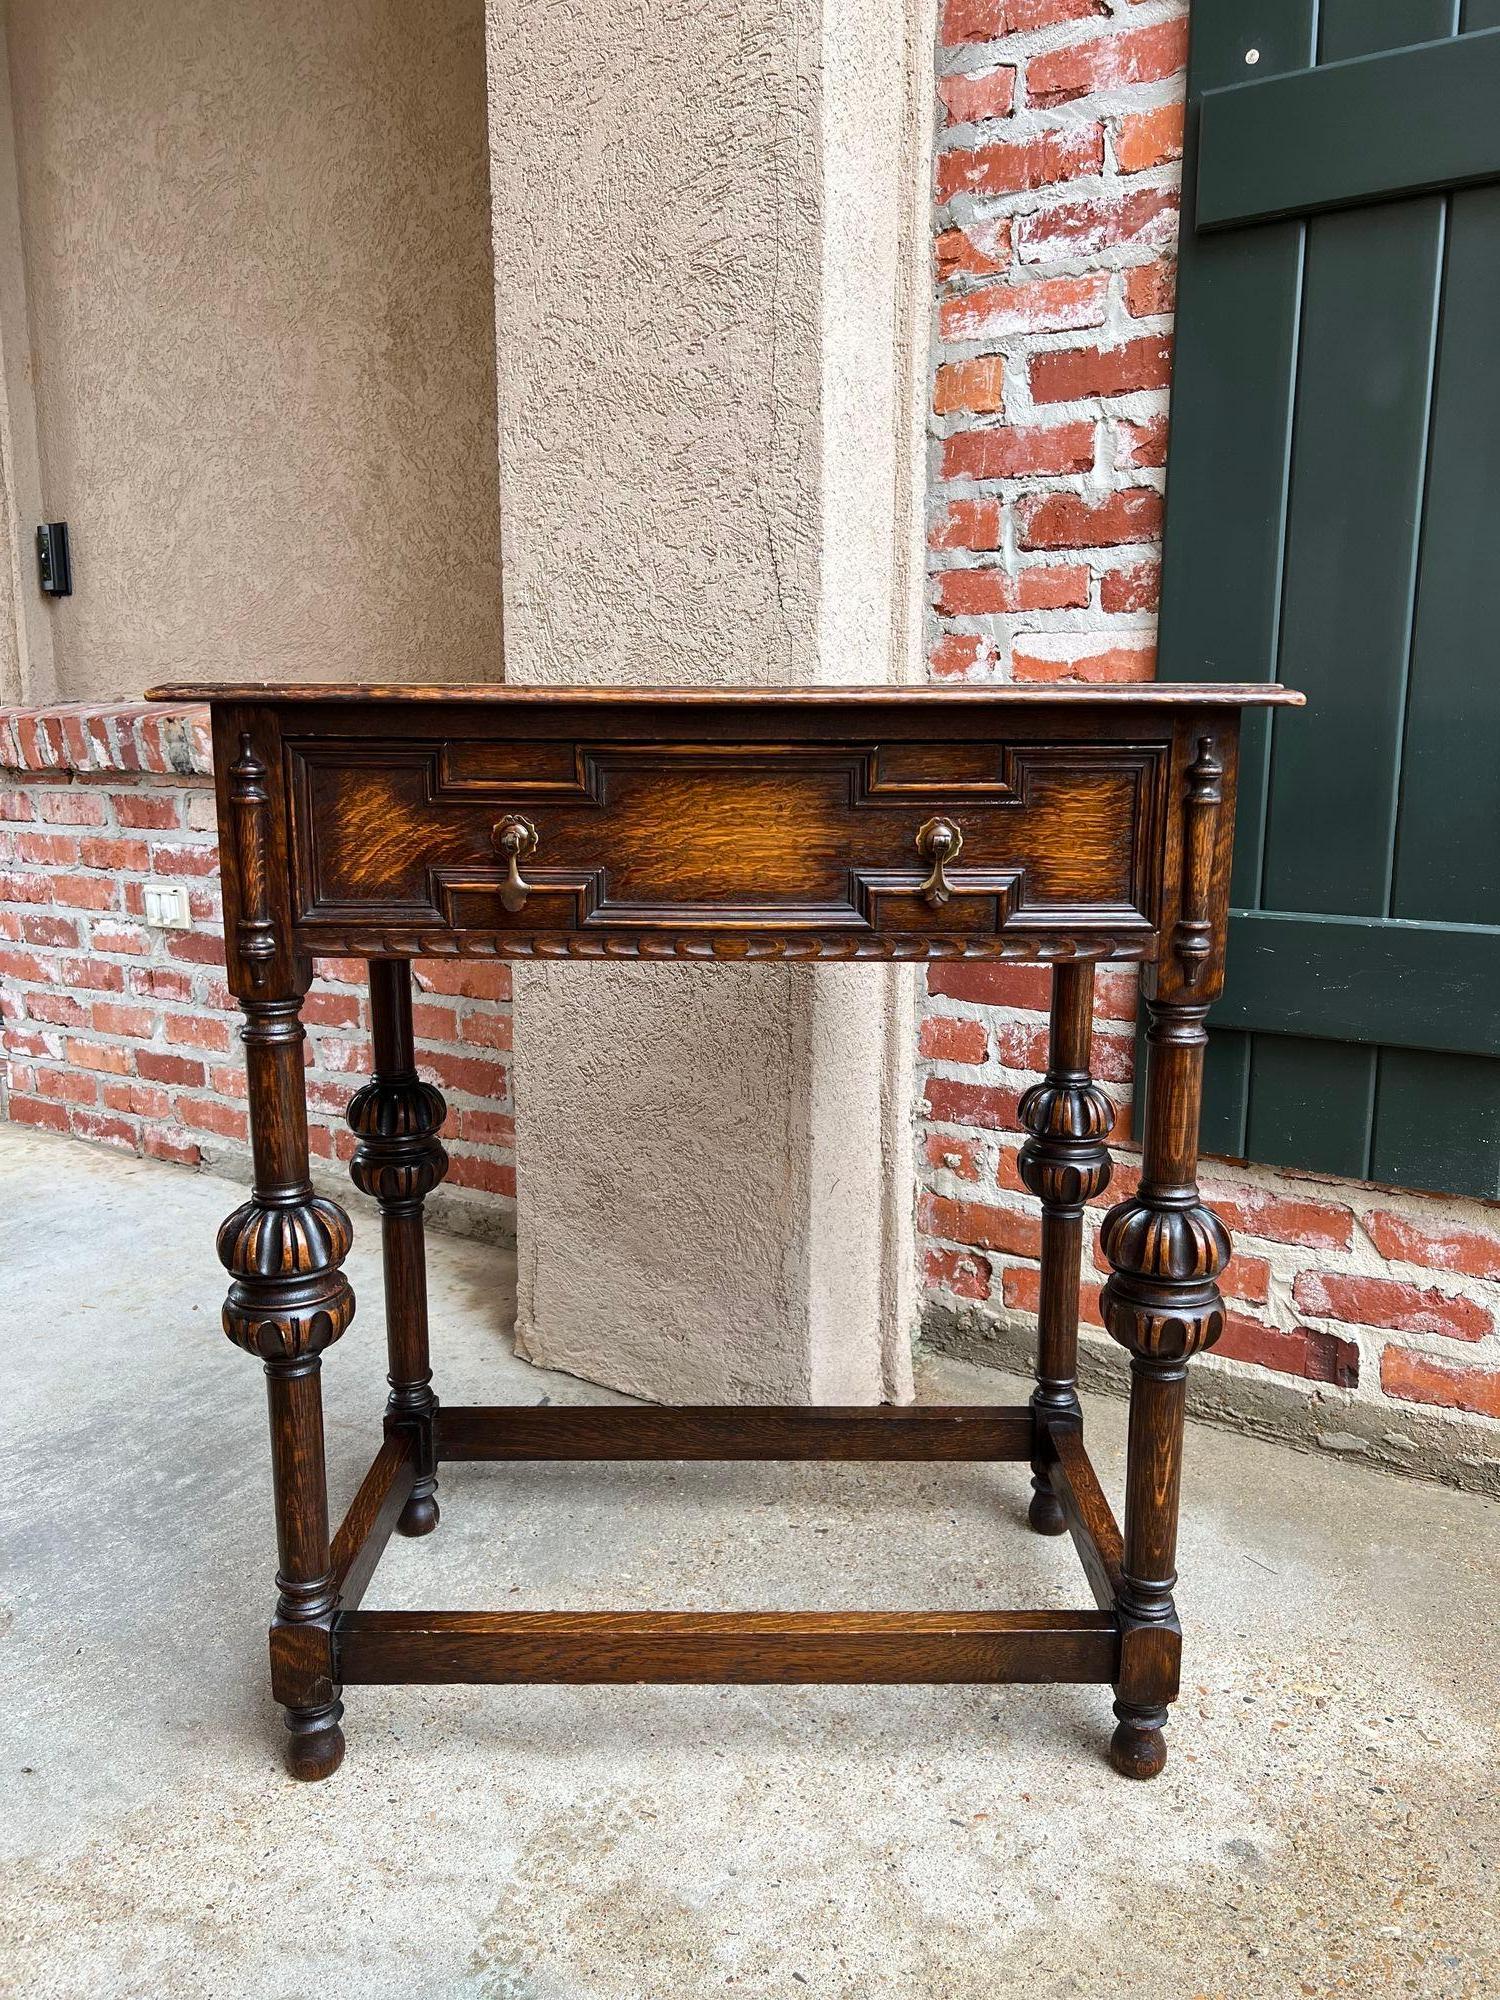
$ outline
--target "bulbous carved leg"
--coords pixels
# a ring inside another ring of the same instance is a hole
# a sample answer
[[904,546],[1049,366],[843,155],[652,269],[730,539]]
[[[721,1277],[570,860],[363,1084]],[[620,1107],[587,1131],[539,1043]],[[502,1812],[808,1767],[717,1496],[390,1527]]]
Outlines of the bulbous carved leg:
[[334,1677],[331,1632],[336,1597],[329,1534],[320,1384],[321,1352],[345,1333],[355,1309],[352,1291],[340,1268],[353,1241],[349,1218],[337,1204],[313,1193],[309,1177],[299,998],[246,1002],[244,1027],[255,1178],[251,1198],[228,1218],[219,1232],[218,1255],[232,1278],[222,1322],[230,1341],[263,1361],[267,1380],[279,1559],[276,1612],[271,1631],[272,1682],[291,1733],[288,1766],[301,1779],[328,1776],[342,1760],[341,1705]]
[[1165,1706],[1148,1709],[1132,1707],[1116,1702],[1117,1725],[1111,1739],[1109,1754],[1111,1766],[1121,1776],[1140,1781],[1148,1780],[1160,1775],[1167,1761],[1167,1749],[1164,1732],[1168,1712]]
[[[1084,1206],[1107,1186],[1112,1168],[1106,1142],[1112,1126],[1113,1106],[1089,1074],[1094,985],[1093,965],[1058,965],[1053,974],[1049,1063],[1045,1080],[1024,1093],[1019,1116],[1031,1135],[1021,1149],[1019,1167],[1023,1181],[1042,1204],[1041,1286],[1037,1359],[1037,1387],[1031,1399],[1039,1430],[1043,1418],[1080,1415],[1076,1381],[1080,1277]],[[1054,1536],[1066,1532],[1066,1521],[1052,1489],[1040,1436],[1034,1457],[1029,1522],[1036,1532]]]
[[1148,1006],[1148,1074],[1142,1180],[1136,1196],[1109,1211],[1100,1240],[1112,1270],[1101,1301],[1107,1330],[1132,1356],[1123,1576],[1119,1605],[1123,1643],[1111,1762],[1122,1775],[1144,1779],[1157,1775],[1167,1759],[1162,1731],[1178,1687],[1181,1635],[1173,1599],[1187,1360],[1218,1341],[1225,1313],[1217,1282],[1230,1258],[1230,1239],[1221,1221],[1200,1199],[1196,1178],[1206,1004],[1151,1000]]
[[294,1777],[303,1782],[314,1782],[330,1776],[341,1766],[345,1752],[345,1741],[340,1724],[343,1712],[342,1702],[336,1700],[321,1708],[286,1709],[285,1720],[290,1736],[286,1756],[287,1768]]
[[409,965],[405,960],[377,959],[369,964],[375,1075],[352,1099],[347,1118],[359,1141],[350,1164],[355,1185],[378,1202],[381,1210],[390,1391],[386,1427],[408,1426],[415,1437],[417,1477],[396,1529],[406,1536],[431,1533],[439,1521],[434,1428],[437,1400],[431,1388],[423,1213],[424,1199],[446,1174],[447,1156],[438,1136],[447,1111],[439,1090],[419,1078],[415,1066]]

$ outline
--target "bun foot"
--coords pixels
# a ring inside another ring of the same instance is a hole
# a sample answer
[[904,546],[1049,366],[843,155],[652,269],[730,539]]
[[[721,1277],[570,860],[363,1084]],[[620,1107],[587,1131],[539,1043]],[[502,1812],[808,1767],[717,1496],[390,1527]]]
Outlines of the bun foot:
[[285,1718],[290,1737],[286,1753],[287,1768],[292,1776],[300,1781],[313,1782],[332,1776],[344,1759],[345,1741],[340,1725],[343,1708],[339,1701],[324,1708],[305,1711],[286,1710]]
[[1167,1760],[1167,1748],[1162,1726],[1121,1718],[1110,1743],[1109,1758],[1113,1768],[1120,1776],[1141,1781],[1153,1779],[1161,1773]]
[[1032,1531],[1045,1536],[1058,1536],[1067,1532],[1067,1524],[1061,1507],[1049,1485],[1041,1478],[1033,1478],[1034,1489],[1028,1512],[1028,1520]]
[[403,1536],[413,1538],[425,1535],[433,1531],[439,1523],[440,1513],[435,1495],[430,1492],[414,1492],[408,1500],[397,1522],[397,1532]]

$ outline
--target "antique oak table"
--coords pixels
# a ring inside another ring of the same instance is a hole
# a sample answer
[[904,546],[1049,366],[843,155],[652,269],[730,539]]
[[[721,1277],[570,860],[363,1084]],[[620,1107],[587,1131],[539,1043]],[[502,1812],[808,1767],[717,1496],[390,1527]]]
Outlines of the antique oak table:
[[[298,1778],[326,1777],[343,1758],[341,1688],[356,1683],[658,1682],[1101,1683],[1115,1688],[1112,1764],[1132,1778],[1159,1773],[1182,1640],[1172,1599],[1186,1362],[1221,1334],[1228,1236],[1195,1184],[1205,1015],[1221,988],[1241,711],[1302,698],[1270,686],[702,691],[195,685],[163,687],[152,698],[212,704],[229,983],[243,1009],[255,1186],[220,1231],[227,1336],[266,1367],[279,1564],[270,1669]],[[443,1098],[415,1070],[409,961],[428,956],[841,963],[881,960],[1037,960],[1054,966],[1049,1072],[1022,1100],[1021,1174],[1043,1209],[1037,1389],[1016,1408],[444,1408],[430,1386],[422,1204],[445,1171]],[[1031,1526],[1074,1539],[1094,1609],[894,1613],[487,1613],[360,1609],[387,1537],[435,1529],[437,1469],[444,1459],[1021,1460],[1032,1467]],[[381,1209],[390,1390],[383,1441],[342,1523],[330,1538],[320,1391],[321,1355],[351,1324],[349,1217],[309,1182],[301,1008],[317,954],[369,960],[373,1073],[350,1103],[354,1181]],[[1131,1355],[1131,1403],[1123,1536],[1086,1455],[1075,1379],[1083,1209],[1109,1182],[1111,1105],[1088,1073],[1095,962],[1143,964],[1149,1051],[1140,1187],[1103,1220],[1105,1325]]]

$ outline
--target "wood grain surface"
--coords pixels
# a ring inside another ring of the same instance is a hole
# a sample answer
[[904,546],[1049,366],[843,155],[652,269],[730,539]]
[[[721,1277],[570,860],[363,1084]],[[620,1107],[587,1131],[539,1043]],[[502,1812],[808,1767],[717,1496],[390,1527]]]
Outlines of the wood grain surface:
[[446,1460],[666,1460],[1023,1461],[1032,1453],[1033,1421],[1029,1408],[916,1407],[790,1408],[745,1406],[612,1407],[551,1406],[445,1407],[438,1416],[438,1455]]
[[416,1469],[416,1441],[410,1430],[400,1429],[387,1434],[331,1543],[334,1584],[342,1609],[354,1609],[362,1599],[385,1546],[409,1498]]
[[1212,706],[1303,706],[1306,697],[1281,685],[1262,683],[1190,683],[1067,687],[1028,685],[976,687],[911,686],[897,689],[888,684],[826,688],[709,688],[560,686],[538,687],[494,683],[364,684],[346,682],[286,684],[251,681],[234,683],[190,682],[160,684],[147,691],[146,701],[167,703],[310,704],[354,701],[387,704],[444,702],[511,707],[583,704],[623,708],[655,701],[681,707],[713,707],[752,704],[775,708],[844,707],[891,703],[957,707],[1056,705],[1061,702],[1077,707]]
[[715,1612],[500,1613],[356,1611],[338,1619],[335,1638],[340,1673],[345,1683],[664,1683],[668,1684],[1108,1682],[1117,1670],[1118,1638],[1112,1615],[1091,1611],[917,1613]]
[[1086,1451],[1079,1423],[1065,1421],[1046,1425],[1046,1445],[1050,1450],[1050,1484],[1099,1607],[1111,1611],[1117,1606],[1122,1587],[1123,1547],[1120,1530]]

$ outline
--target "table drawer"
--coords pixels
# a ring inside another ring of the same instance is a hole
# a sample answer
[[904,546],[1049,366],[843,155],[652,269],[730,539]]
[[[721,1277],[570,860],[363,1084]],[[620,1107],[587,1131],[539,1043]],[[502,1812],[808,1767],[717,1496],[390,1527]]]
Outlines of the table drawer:
[[371,924],[520,937],[591,934],[617,938],[808,934],[833,939],[981,939],[1015,931],[1150,933],[1158,900],[1149,865],[1168,754],[1166,745],[960,741],[729,746],[697,741],[602,743],[530,738],[522,741],[287,742],[298,925],[307,934]]

